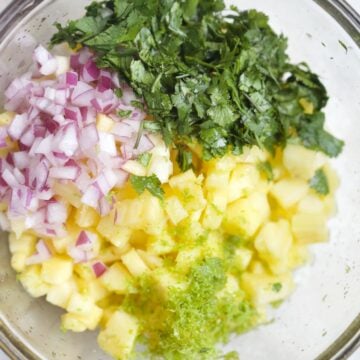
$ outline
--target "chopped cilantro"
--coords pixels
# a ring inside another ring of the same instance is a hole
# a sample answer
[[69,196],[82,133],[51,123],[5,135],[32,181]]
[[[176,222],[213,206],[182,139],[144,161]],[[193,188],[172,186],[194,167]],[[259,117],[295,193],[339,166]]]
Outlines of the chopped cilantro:
[[153,195],[157,197],[161,200],[163,199],[164,193],[163,189],[161,188],[161,184],[159,179],[158,179],[156,175],[146,176],[141,176],[131,175],[130,178],[130,182],[135,190],[138,194],[142,194],[145,190],[147,190]]
[[[115,95],[119,98],[122,98],[123,96],[123,92],[121,88],[116,88],[114,91]],[[121,109],[120,111],[122,111]]]
[[140,154],[137,159],[139,163],[145,167],[147,167],[149,165],[152,155],[151,153],[147,152]]
[[329,186],[328,181],[326,175],[322,169],[318,169],[317,171],[316,169],[315,175],[309,180],[309,184],[311,188],[315,190],[318,194],[323,195],[327,195],[329,192]]
[[118,116],[121,118],[125,118],[129,117],[130,114],[131,116],[132,111],[130,110],[123,110],[121,109],[117,111]]
[[257,169],[265,176],[268,181],[272,181],[274,178],[273,170],[271,165],[269,161],[265,161],[263,162],[259,162],[257,165]]
[[192,152],[184,147],[179,147],[178,151],[177,160],[178,163],[181,170],[184,172],[188,170],[192,167]]
[[[225,7],[223,0],[189,0],[185,1],[141,0],[108,0],[99,3],[95,2],[88,6],[84,17],[70,22],[65,26],[56,24],[58,31],[51,40],[52,44],[67,42],[73,47],[79,44],[88,47],[96,53],[98,66],[113,69],[133,87],[139,97],[145,100],[146,110],[152,117],[167,144],[184,145],[191,139],[197,140],[203,147],[203,157],[207,159],[224,155],[229,148],[238,151],[245,145],[258,145],[271,151],[277,146],[285,144],[289,138],[299,138],[305,146],[336,157],[341,150],[344,143],[325,131],[322,110],[327,102],[327,93],[319,78],[304,64],[294,65],[289,62],[286,37],[275,33],[269,25],[267,16],[254,10],[240,11],[233,6],[232,13],[220,13]],[[178,157],[181,168],[187,169],[190,162],[188,155]],[[305,99],[312,107],[304,109],[300,99]],[[136,101],[133,105],[142,108],[142,101]]]
[[276,292],[276,293],[280,292],[282,288],[282,284],[279,282],[277,282],[273,284],[272,287],[272,291]]

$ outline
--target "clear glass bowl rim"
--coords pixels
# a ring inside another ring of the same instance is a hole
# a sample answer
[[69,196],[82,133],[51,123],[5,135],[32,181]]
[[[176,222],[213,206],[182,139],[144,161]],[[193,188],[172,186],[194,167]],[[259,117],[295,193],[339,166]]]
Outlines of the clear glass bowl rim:
[[[348,4],[346,0],[312,0],[320,6],[325,11],[332,16],[351,37],[360,49],[360,15]],[[314,360],[342,360],[346,359],[360,347],[360,308],[359,314],[342,334],[322,353]],[[28,14],[34,9],[46,1],[51,2],[55,0],[13,0],[0,14],[0,43],[4,40],[7,34]],[[0,348],[13,360],[40,360],[40,358],[30,349],[23,344],[11,331],[8,325],[0,318]]]

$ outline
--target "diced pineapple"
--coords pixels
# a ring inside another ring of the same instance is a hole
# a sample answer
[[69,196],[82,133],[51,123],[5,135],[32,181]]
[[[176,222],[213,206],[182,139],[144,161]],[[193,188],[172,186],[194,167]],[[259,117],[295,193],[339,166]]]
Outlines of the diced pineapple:
[[149,271],[149,269],[147,266],[138,254],[136,250],[134,249],[133,249],[121,257],[121,259],[123,263],[132,275],[136,277],[140,276]]
[[268,159],[269,155],[269,153],[261,149],[257,146],[244,146],[243,149],[242,154],[236,156],[236,161],[242,163],[257,164],[260,162],[264,162]]
[[165,227],[166,221],[165,213],[163,208],[158,198],[151,195],[151,194],[147,192],[142,194],[139,200],[142,202],[142,217],[140,221],[139,227],[147,233],[151,235],[156,235],[161,233]]
[[292,176],[305,180],[309,180],[314,175],[315,171],[325,163],[326,159],[325,155],[308,149],[301,145],[292,144],[288,144],[285,148],[283,152],[283,163],[286,169],[290,172]]
[[147,250],[152,253],[158,255],[162,255],[170,253],[174,251],[176,247],[176,244],[172,236],[170,236],[167,232],[163,231],[160,235],[156,236],[151,236],[149,239]]
[[207,202],[215,206],[219,211],[220,212],[225,212],[228,202],[228,194],[227,189],[226,187],[222,187],[208,193],[207,196]]
[[96,118],[96,122],[97,130],[103,132],[110,132],[115,122],[108,116],[104,114],[100,113],[99,113]]
[[169,179],[169,184],[171,188],[182,189],[190,184],[195,183],[197,183],[198,180],[197,180],[196,176],[192,170],[188,170],[188,171],[182,173],[178,175],[174,176]]
[[15,252],[11,257],[11,265],[14,270],[18,272],[19,272],[23,271],[26,267],[26,261],[29,255],[25,253],[21,252]]
[[109,292],[100,280],[103,275],[100,278],[86,283],[86,285],[82,290],[83,294],[84,294],[90,297],[95,303],[105,298],[109,295]]
[[296,213],[292,218],[292,230],[296,239],[299,243],[306,244],[310,243],[326,241],[328,238],[328,230],[326,224],[326,218],[324,215],[316,214],[300,213]]
[[298,179],[287,179],[289,178],[281,180],[274,184],[270,191],[270,193],[284,209],[288,209],[296,205],[301,199],[305,197],[308,191],[309,187],[306,181]]
[[121,263],[116,262],[98,279],[108,291],[113,292],[120,294],[125,294],[129,291],[129,287],[131,282],[131,276],[125,267]]
[[286,274],[279,276],[272,276],[261,274],[243,273],[241,280],[241,288],[248,294],[251,299],[253,303],[259,306],[268,304],[282,300],[288,297],[294,288],[294,284],[292,279],[291,274]]
[[292,269],[304,264],[305,263],[309,260],[309,249],[307,244],[293,244],[290,250],[288,259],[288,263],[289,269]]
[[297,207],[297,211],[303,213],[308,213],[310,214],[315,213],[319,214],[324,213],[325,209],[324,207],[324,203],[320,197],[314,194],[308,194],[299,202]]
[[58,256],[55,256],[44,262],[43,262],[41,270],[41,279],[45,282],[52,285],[58,285],[63,283],[67,281],[71,278],[73,270],[73,264],[72,260],[67,258]]
[[23,233],[25,232],[26,228],[24,220],[21,219],[17,220],[11,219],[10,222],[10,228],[13,233],[14,233],[16,238],[20,238]]
[[231,295],[233,295],[239,293],[240,287],[239,288],[239,283],[236,277],[230,274],[227,276],[225,287],[216,295],[219,297],[225,297]]
[[159,268],[152,272],[151,277],[154,281],[158,295],[164,300],[169,296],[169,292],[173,288],[181,290],[185,290],[187,285],[185,281],[182,280],[178,273],[173,273],[168,270],[163,268]]
[[147,174],[149,176],[154,174],[159,179],[162,184],[168,182],[170,176],[172,175],[173,171],[173,165],[169,157],[170,156],[162,156],[154,154],[153,154],[150,161],[150,164],[148,165]]
[[98,255],[99,260],[106,264],[115,262],[120,260],[122,255],[128,252],[131,248],[131,244],[129,243],[123,247],[119,248],[115,246],[108,246],[104,247],[100,250],[99,257]]
[[134,229],[142,229],[143,220],[142,222],[144,203],[141,196],[134,199],[121,201],[117,206],[118,217],[117,222],[120,225]]
[[70,57],[68,56],[62,56],[56,55],[55,58],[57,62],[57,68],[55,74],[57,76],[58,76],[67,72],[70,71]]
[[222,258],[224,254],[224,249],[223,236],[222,236],[217,232],[209,232],[206,238],[206,239],[202,245],[203,253],[204,257],[207,258],[215,257]]
[[5,126],[9,125],[12,121],[16,114],[16,113],[8,111],[5,112],[1,113],[0,114],[0,126]]
[[329,217],[333,216],[335,215],[337,211],[337,207],[335,199],[332,195],[328,195],[323,199],[324,209],[324,214]]
[[41,265],[30,265],[20,274],[19,279],[22,284],[26,290],[31,296],[36,297],[40,297],[47,294],[50,288],[50,286],[42,280],[41,273]]
[[108,215],[101,218],[96,229],[98,232],[115,246],[119,248],[123,248],[128,244],[132,231],[132,230],[125,226],[119,225],[114,223],[114,214],[112,213]]
[[255,240],[255,247],[259,254],[260,258],[266,262],[274,273],[281,273],[287,271],[289,252],[293,241],[289,222],[283,219],[282,219],[276,222],[268,222],[262,227]]
[[229,184],[227,189],[228,193],[228,201],[229,203],[247,195],[252,191],[257,188],[260,178],[260,174],[255,165],[249,164],[240,164],[232,171]]
[[66,201],[67,202],[76,208],[81,207],[82,203],[81,199],[82,195],[77,187],[73,184],[69,182],[65,183],[55,182],[52,188],[55,194],[62,198],[62,200]]
[[233,264],[235,268],[241,271],[243,271],[247,269],[251,261],[253,256],[253,252],[249,249],[244,247],[236,248],[233,259]]
[[67,306],[72,293],[77,291],[77,287],[75,282],[72,278],[70,280],[58,285],[55,285],[51,286],[47,294],[46,299],[48,302],[54,305],[58,306],[62,308],[66,308]]
[[87,330],[87,326],[85,324],[82,320],[82,317],[77,314],[70,313],[66,313],[61,316],[61,328],[64,332],[65,331],[69,330],[75,332],[83,332]]
[[220,158],[213,159],[206,163],[205,166],[209,171],[213,171],[228,172],[232,171],[236,165],[237,161],[237,157],[231,154],[226,154],[226,155]]
[[95,209],[85,205],[81,205],[80,207],[75,210],[75,222],[79,227],[84,228],[92,227],[96,227],[98,223],[100,218],[98,213]]
[[254,192],[246,198],[237,200],[229,205],[226,211],[224,222],[224,229],[230,234],[238,235],[239,234],[249,237],[253,236],[264,221],[269,217],[270,211],[269,204],[266,195],[262,193],[258,193]]
[[180,201],[176,196],[172,196],[168,198],[167,197],[165,207],[167,215],[173,224],[176,225],[189,215],[188,214],[188,213]]
[[215,191],[218,189],[228,186],[230,174],[230,171],[211,171],[207,174],[205,182],[205,189],[209,191]]
[[37,240],[36,236],[33,235],[28,233],[23,233],[18,239],[14,233],[10,233],[9,238],[9,244],[10,252],[13,253],[20,252],[28,256],[32,254],[34,251]]
[[158,256],[147,251],[144,251],[140,249],[138,250],[137,251],[138,255],[141,257],[144,262],[150,269],[154,269],[162,266],[163,264],[163,260]]
[[193,264],[200,260],[202,257],[202,250],[198,245],[197,247],[191,248],[187,247],[182,250],[179,251],[176,257],[176,262],[177,268],[181,271],[185,273],[193,266]]
[[113,313],[106,326],[105,329],[101,330],[98,337],[98,342],[101,348],[111,356],[118,359],[125,360],[129,359],[133,349],[138,333],[139,325],[137,319],[122,310],[119,310]]
[[123,166],[122,164],[122,169],[127,172],[134,175],[139,176],[146,176],[147,172],[147,169],[136,160],[128,160]]
[[74,265],[74,273],[82,279],[86,280],[87,281],[91,281],[95,279],[95,275],[91,265],[89,264],[91,263],[78,263]]
[[210,203],[211,204],[208,203],[203,213],[201,224],[205,229],[214,230],[218,229],[222,222],[224,217],[224,212],[220,211],[214,204]]

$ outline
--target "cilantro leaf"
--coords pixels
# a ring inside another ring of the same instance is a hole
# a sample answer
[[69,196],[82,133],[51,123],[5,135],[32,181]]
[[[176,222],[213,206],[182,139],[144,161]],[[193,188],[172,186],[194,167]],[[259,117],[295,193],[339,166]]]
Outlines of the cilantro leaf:
[[158,179],[156,175],[146,176],[141,176],[131,175],[130,178],[130,182],[135,190],[138,194],[142,194],[145,190],[148,190],[152,195],[157,197],[161,200],[163,200],[164,194],[164,192],[161,186],[160,180]]
[[272,286],[272,291],[276,292],[276,293],[280,292],[282,288],[282,284],[279,282],[275,282],[277,283],[273,283]]
[[178,163],[181,170],[184,172],[188,170],[192,167],[192,152],[183,147],[179,147],[178,151],[177,160]]
[[257,165],[257,169],[263,174],[264,174],[268,181],[272,181],[274,178],[273,170],[271,165],[269,161],[265,161],[263,162],[259,162]]
[[148,152],[147,152],[140,154],[137,159],[139,163],[145,167],[147,167],[149,164],[152,157],[152,154]]
[[[241,11],[232,6],[232,13],[220,13],[225,7],[224,0],[107,0],[99,3],[95,2],[87,7],[85,16],[64,26],[56,24],[58,30],[51,40],[52,45],[66,41],[73,47],[79,44],[88,47],[95,52],[98,66],[116,71],[135,91],[144,102],[146,110],[153,120],[148,125],[155,131],[161,132],[166,143],[185,147],[189,140],[196,140],[202,145],[204,159],[222,156],[230,149],[239,152],[244,145],[257,145],[274,153],[276,147],[284,145],[291,138],[299,139],[304,146],[324,153],[331,157],[337,156],[342,150],[343,142],[324,130],[324,116],[322,111],[328,100],[327,92],[317,75],[304,63],[296,65],[290,63],[287,53],[287,39],[282,35],[276,34],[270,26],[266,15],[255,10]],[[136,106],[142,106],[138,100]]]
[[324,173],[323,169],[320,169],[316,170],[315,175],[309,180],[309,184],[311,188],[315,190],[318,194],[323,195],[327,195],[329,192],[329,187],[328,180],[325,173]]

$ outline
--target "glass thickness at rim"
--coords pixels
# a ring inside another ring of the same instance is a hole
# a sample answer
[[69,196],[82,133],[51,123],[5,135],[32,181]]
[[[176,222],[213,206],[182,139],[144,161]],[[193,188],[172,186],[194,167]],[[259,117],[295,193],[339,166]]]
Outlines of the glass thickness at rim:
[[[344,0],[312,0],[316,3],[334,18],[352,38],[360,49],[360,15]],[[360,347],[360,313],[355,319],[337,340],[327,349],[314,360],[340,360],[348,358],[356,349]],[[53,2],[55,0],[13,0],[10,4],[0,15],[0,43],[4,40],[7,34],[28,14],[35,8],[44,4]],[[0,346],[11,359],[22,360],[35,360],[40,358],[30,349],[24,346],[16,337],[12,332],[9,325],[5,321],[0,318]]]

